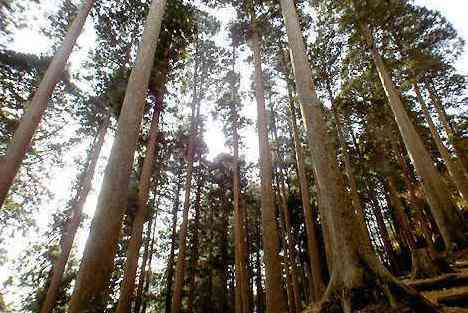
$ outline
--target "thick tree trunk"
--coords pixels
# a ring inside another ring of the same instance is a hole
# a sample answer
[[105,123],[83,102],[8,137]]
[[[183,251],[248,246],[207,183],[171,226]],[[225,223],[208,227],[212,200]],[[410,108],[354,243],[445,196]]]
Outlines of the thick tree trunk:
[[[342,176],[338,170],[336,157],[330,137],[327,133],[325,118],[315,91],[312,76],[312,72],[305,53],[304,43],[295,6],[293,0],[280,0],[283,14],[286,24],[289,44],[293,58],[297,89],[307,130],[308,138],[316,173],[317,183],[320,196],[320,212],[327,230],[325,239],[331,243],[332,267],[332,275],[323,301],[317,309],[322,312],[328,311],[330,304],[339,304],[345,313],[349,313],[363,308],[371,302],[390,303],[394,306],[396,301],[407,304],[417,310],[429,312],[437,312],[430,303],[418,294],[400,283],[382,266],[371,249],[369,241],[358,215],[349,208],[353,206],[346,193],[342,180]],[[379,289],[382,293],[374,293]]]
[[442,125],[448,137],[449,142],[453,147],[455,151],[456,155],[461,161],[464,166],[465,170],[467,170],[468,164],[468,159],[467,152],[460,145],[460,137],[456,133],[454,129],[450,123],[448,117],[442,104],[439,98],[436,93],[435,89],[430,84],[426,82],[425,86],[434,105],[439,119],[442,123]]
[[250,43],[254,58],[255,70],[255,90],[257,107],[258,129],[260,156],[261,196],[262,217],[264,258],[266,278],[265,286],[266,294],[266,309],[267,313],[284,313],[287,309],[287,305],[282,291],[281,260],[279,254],[279,235],[276,220],[276,211],[274,205],[272,185],[273,180],[272,173],[272,165],[271,152],[268,138],[267,115],[265,104],[265,97],[262,66],[262,61],[260,39],[256,26],[255,18],[252,13],[252,22],[250,26]]
[[[201,98],[200,94],[195,94],[192,106],[191,132],[188,144],[187,153],[187,164],[185,188],[184,203],[182,222],[179,232],[179,249],[176,266],[174,288],[171,307],[171,313],[180,313],[182,302],[182,290],[184,282],[186,268],[187,238],[189,213],[193,171],[195,140],[198,135],[198,128],[200,112],[200,102]],[[203,86],[203,75],[202,78],[201,86]]]
[[108,114],[100,126],[93,143],[91,150],[89,151],[88,162],[81,177],[80,185],[72,205],[72,215],[70,220],[63,235],[61,243],[62,250],[59,258],[55,263],[51,280],[46,297],[41,308],[41,313],[48,313],[52,311],[56,303],[56,299],[65,269],[73,244],[76,233],[81,221],[82,211],[91,187],[96,167],[99,157],[110,122],[110,114]]
[[176,242],[177,234],[177,225],[179,205],[180,200],[181,180],[180,172],[179,171],[178,176],[174,205],[173,208],[172,232],[171,239],[171,247],[167,267],[166,289],[165,300],[165,312],[170,313],[171,306],[172,300],[172,290],[174,270]]
[[[139,252],[141,247],[144,224],[148,216],[148,209],[147,205],[151,182],[151,177],[153,173],[153,169],[157,151],[157,140],[159,129],[159,120],[163,104],[163,95],[161,92],[156,99],[147,143],[146,154],[141,171],[139,182],[138,205],[136,215],[133,222],[131,237],[128,246],[123,281],[121,287],[119,300],[116,311],[118,313],[126,313],[130,310],[132,298],[135,288],[135,280],[138,266]],[[154,183],[157,184],[156,180]]]
[[62,44],[55,54],[40,84],[31,101],[25,108],[24,114],[7,149],[6,154],[0,161],[0,208],[2,207],[11,186],[24,158],[30,147],[33,136],[41,121],[43,115],[47,108],[49,100],[57,84],[63,76],[66,64],[85,23],[91,9],[95,0],[85,0],[81,8],[69,29],[64,39]]
[[317,238],[317,232],[316,225],[314,221],[314,215],[310,201],[311,200],[305,169],[305,159],[296,119],[295,108],[291,88],[288,82],[288,90],[290,101],[290,116],[291,126],[293,133],[293,138],[294,142],[297,167],[297,173],[299,181],[306,228],[308,250],[309,254],[312,287],[310,289],[310,297],[311,301],[317,301],[321,296],[325,290],[325,283],[322,271],[322,262],[319,249],[320,245]]
[[448,150],[445,146],[438,132],[430,114],[427,106],[421,94],[419,87],[417,83],[413,81],[412,83],[414,92],[415,92],[419,103],[421,107],[422,111],[430,130],[432,136],[436,144],[436,146],[447,168],[451,178],[455,185],[463,201],[465,210],[468,210],[468,176],[462,162],[459,158],[453,159],[450,154]]
[[138,51],[135,66],[130,75],[124,101],[122,106],[117,134],[110,155],[90,232],[85,249],[76,284],[70,303],[69,313],[77,313],[86,311],[94,312],[101,302],[112,270],[123,216],[127,201],[129,179],[139,134],[140,126],[143,115],[147,90],[163,16],[167,0],[152,0],[143,36]]
[[434,217],[441,232],[445,244],[448,251],[455,249],[465,247],[466,241],[461,214],[451,201],[450,194],[446,185],[442,179],[420,137],[410,119],[405,109],[389,73],[375,44],[372,34],[367,25],[361,24],[362,33],[370,51],[382,83],[382,85],[386,93],[397,124],[406,147],[418,174],[422,179],[423,188]]

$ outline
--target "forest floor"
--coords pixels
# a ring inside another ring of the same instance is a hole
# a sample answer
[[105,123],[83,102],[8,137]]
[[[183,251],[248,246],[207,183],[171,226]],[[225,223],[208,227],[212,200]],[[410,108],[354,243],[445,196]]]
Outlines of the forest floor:
[[442,306],[445,312],[450,313],[468,313],[468,259],[466,257],[455,262],[454,267],[455,273],[446,274],[432,278],[412,280],[404,280],[405,283],[422,293],[426,298],[435,304]]

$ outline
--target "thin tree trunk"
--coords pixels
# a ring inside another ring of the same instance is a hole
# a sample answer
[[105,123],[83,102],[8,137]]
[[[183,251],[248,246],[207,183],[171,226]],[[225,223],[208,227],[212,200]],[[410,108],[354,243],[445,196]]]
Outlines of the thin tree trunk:
[[310,289],[310,297],[311,301],[318,301],[325,290],[325,283],[322,271],[322,261],[320,257],[319,247],[320,247],[317,237],[317,231],[312,208],[310,202],[311,196],[310,198],[309,188],[305,171],[305,158],[298,129],[293,97],[291,88],[288,82],[288,90],[290,101],[290,115],[291,127],[293,131],[293,138],[294,142],[297,167],[297,173],[299,180],[303,209],[304,213],[307,238],[308,249],[311,268],[312,285]]
[[161,26],[162,18],[165,10],[166,0],[153,0],[150,7],[144,32],[138,51],[135,66],[130,75],[127,87],[126,93],[119,120],[119,125],[106,170],[96,210],[74,291],[70,302],[69,313],[92,312],[101,304],[113,266],[124,210],[126,206],[129,180],[145,104],[145,99]]
[[468,210],[468,176],[460,158],[453,159],[442,141],[442,140],[438,133],[428,109],[428,108],[421,94],[418,84],[414,80],[412,84],[423,113],[439,152],[457,189],[463,201],[465,210]]
[[255,275],[256,301],[256,312],[261,313],[265,312],[265,295],[264,290],[262,284],[262,271],[260,251],[261,249],[261,233],[260,226],[261,222],[259,216],[257,215],[255,226],[256,228],[256,242],[255,265],[256,272]]
[[260,155],[261,199],[262,215],[263,237],[264,258],[266,277],[266,305],[267,313],[284,313],[287,309],[286,303],[282,289],[281,264],[279,253],[279,235],[276,220],[276,211],[274,205],[272,185],[273,180],[272,175],[272,165],[271,152],[268,138],[267,117],[267,113],[265,107],[265,97],[262,67],[262,62],[260,40],[253,11],[252,9],[250,32],[250,44],[254,55],[255,73],[255,90],[257,106],[258,130]]
[[[144,281],[145,285],[143,291],[143,295],[145,298],[148,294],[152,275],[152,269],[151,267],[154,253],[155,249],[156,236],[157,222],[156,215],[155,218],[152,238],[151,240],[149,256],[148,261],[148,269],[146,273]],[[141,307],[141,313],[145,313],[146,311],[147,306],[148,302],[146,298]],[[139,313],[140,303],[136,302],[135,306],[134,313]],[[140,297],[140,302],[142,299],[142,297]]]
[[[133,313],[140,313],[141,304],[143,299],[143,292],[146,274],[146,268],[148,261],[149,256],[152,242],[154,244],[154,239],[153,226],[153,220],[156,226],[156,216],[153,216],[149,222],[147,227],[145,245],[142,262],[140,267],[140,271],[137,289],[135,303]],[[156,198],[156,195],[153,196]]]
[[170,309],[172,301],[172,290],[174,270],[174,265],[177,231],[177,225],[179,205],[180,198],[181,182],[181,175],[179,171],[176,192],[176,196],[173,209],[172,231],[171,242],[171,247],[168,261],[167,270],[166,294],[165,299],[165,312],[170,313]]
[[290,306],[292,313],[302,311],[302,306],[300,296],[298,277],[297,264],[296,262],[297,258],[296,244],[290,218],[289,209],[287,203],[287,197],[285,185],[283,177],[285,176],[283,172],[284,166],[283,156],[280,151],[278,133],[277,135],[276,116],[273,108],[271,112],[271,130],[273,134],[273,139],[277,144],[275,151],[277,163],[275,166],[275,174],[276,182],[278,187],[279,205],[281,207],[284,223],[283,232],[286,244],[284,248],[287,253],[285,257],[287,261],[285,263],[288,268],[288,271],[290,275],[290,284],[292,288],[292,300]]
[[[182,290],[184,282],[186,267],[186,256],[188,223],[190,204],[190,200],[192,185],[194,149],[195,141],[198,135],[198,127],[200,111],[200,105],[201,95],[195,92],[194,97],[194,101],[192,105],[192,112],[191,131],[187,151],[187,169],[185,186],[184,190],[185,194],[182,223],[180,227],[179,236],[179,251],[176,265],[174,289],[171,308],[171,313],[180,313],[182,302]],[[203,86],[204,75],[202,73],[201,86]]]
[[60,285],[73,244],[76,233],[81,222],[82,211],[91,187],[96,167],[99,157],[110,122],[110,114],[107,115],[100,126],[93,143],[93,145],[89,153],[88,162],[84,171],[82,174],[78,191],[72,205],[72,216],[63,235],[61,246],[62,250],[60,257],[55,263],[51,280],[46,297],[41,308],[41,313],[48,313],[52,311],[56,304],[56,300]]
[[81,8],[66,35],[61,46],[56,52],[41,82],[30,103],[26,106],[24,114],[7,149],[5,156],[0,159],[0,208],[2,207],[11,186],[24,158],[30,148],[32,139],[37,128],[42,119],[43,115],[47,108],[49,100],[57,84],[63,76],[66,64],[85,23],[91,9],[95,0],[85,0]]
[[191,257],[190,262],[191,271],[189,279],[189,287],[187,307],[187,313],[193,313],[193,308],[195,292],[196,284],[195,277],[196,279],[196,271],[198,270],[199,248],[199,240],[200,218],[200,214],[201,198],[202,188],[204,184],[204,178],[200,178],[198,183],[194,207],[195,211],[194,221],[193,240],[193,248]]
[[[157,96],[155,103],[147,144],[146,154],[141,171],[139,183],[138,204],[136,215],[133,222],[131,237],[128,245],[123,280],[120,292],[120,296],[116,311],[118,313],[127,313],[131,306],[132,297],[134,293],[135,285],[135,280],[137,272],[139,253],[141,247],[144,224],[148,216],[148,209],[147,205],[153,171],[157,148],[157,140],[159,129],[159,119],[163,104],[163,95],[162,93]],[[154,183],[157,184],[156,180]]]
[[454,129],[450,124],[448,117],[439,98],[436,93],[435,89],[430,84],[426,82],[425,86],[434,105],[439,119],[442,123],[442,125],[448,137],[449,142],[453,147],[455,151],[456,155],[462,162],[462,163],[464,165],[465,171],[468,166],[468,159],[466,151],[460,146],[459,137],[454,130]]
[[372,34],[367,25],[361,24],[362,33],[370,51],[388,99],[403,140],[417,172],[422,179],[422,185],[434,217],[440,230],[445,244],[448,251],[461,248],[466,245],[466,240],[464,234],[464,226],[462,222],[461,215],[450,199],[450,194],[446,185],[435,167],[431,158],[420,137],[410,119],[404,107],[399,94],[394,85],[390,75],[376,46]]

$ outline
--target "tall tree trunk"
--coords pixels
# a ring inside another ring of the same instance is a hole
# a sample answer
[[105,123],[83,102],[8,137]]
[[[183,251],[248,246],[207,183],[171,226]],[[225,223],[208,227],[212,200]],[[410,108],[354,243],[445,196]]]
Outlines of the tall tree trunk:
[[181,180],[180,171],[178,175],[177,185],[174,205],[172,214],[173,214],[172,226],[171,245],[170,253],[169,255],[167,269],[166,291],[165,300],[165,312],[170,313],[170,311],[172,300],[172,290],[174,270],[176,241],[177,233],[177,225],[179,205],[180,200]]
[[284,165],[284,161],[282,153],[280,150],[278,134],[277,132],[275,108],[272,108],[271,113],[271,129],[274,141],[277,145],[275,150],[275,154],[277,162],[275,162],[275,176],[278,189],[279,205],[281,209],[284,223],[283,236],[285,239],[286,245],[283,249],[287,252],[285,256],[286,261],[285,263],[288,268],[292,290],[292,302],[290,306],[292,313],[302,311],[302,306],[300,297],[297,263],[296,264],[297,258],[296,244],[290,218],[289,210],[287,202],[287,197],[285,183],[283,177],[287,176],[283,173]]
[[41,308],[41,313],[48,313],[52,311],[56,304],[56,300],[60,285],[73,244],[76,233],[81,221],[82,211],[91,187],[96,167],[99,157],[110,122],[110,114],[107,115],[98,130],[91,149],[89,152],[88,161],[81,178],[79,187],[75,198],[72,205],[72,216],[67,226],[62,238],[61,243],[62,252],[55,264],[50,284],[44,301]]
[[[186,267],[186,256],[188,223],[190,204],[190,200],[192,185],[195,141],[198,135],[198,128],[200,112],[200,105],[201,95],[195,92],[192,106],[191,131],[187,151],[187,169],[186,176],[183,215],[179,233],[179,251],[176,265],[174,289],[171,307],[171,313],[180,313],[182,302],[182,290],[184,282]],[[203,86],[204,75],[202,73],[201,82],[201,86]]]
[[[141,313],[145,313],[146,311],[147,306],[148,302],[146,298],[149,292],[149,289],[152,276],[152,262],[155,249],[157,222],[156,216],[154,217],[155,221],[154,222],[153,233],[152,237],[149,251],[148,264],[148,268],[144,277],[144,284],[143,293],[142,293],[145,298],[141,307]],[[139,313],[140,303],[142,302],[136,302],[135,304],[134,313]],[[142,297],[139,297],[140,301],[142,300]]]
[[421,94],[418,84],[414,81],[412,81],[413,89],[415,92],[419,103],[422,109],[422,111],[431,132],[431,134],[436,144],[436,146],[447,168],[451,178],[455,185],[463,201],[464,205],[464,209],[468,211],[468,176],[460,158],[453,159],[438,133],[435,125],[430,114],[427,106]]
[[[341,174],[338,170],[336,156],[331,138],[327,133],[324,114],[315,91],[312,75],[312,71],[306,56],[304,43],[294,2],[290,0],[280,0],[287,31],[289,46],[291,50],[297,89],[315,169],[319,194],[319,206],[324,225],[328,229],[324,232],[326,240],[331,243],[332,268],[332,275],[324,299],[319,308],[321,312],[328,311],[330,303],[341,305],[345,313],[350,313],[357,309],[361,309],[366,305],[373,302],[390,303],[394,305],[396,301],[402,302],[409,298],[412,307],[416,310],[431,312],[437,312],[430,303],[418,294],[396,280],[380,263],[371,249],[369,239],[363,227],[364,223],[351,209],[352,205],[345,191]],[[375,289],[379,289],[385,296],[376,296]],[[370,298],[363,303],[363,293]],[[395,300],[396,293],[400,297]],[[355,305],[359,302],[360,308]]]
[[[146,270],[151,249],[154,243],[155,232],[156,228],[157,218],[156,213],[155,216],[152,216],[148,224],[146,234],[145,246],[142,261],[140,268],[139,278],[138,283],[135,302],[133,313],[140,313],[141,304],[143,299],[143,292],[146,275],[147,271]],[[156,193],[153,198],[156,199]]]
[[193,313],[193,308],[196,284],[196,273],[198,265],[199,251],[199,240],[200,218],[200,214],[201,198],[202,190],[204,183],[204,178],[199,179],[196,194],[195,202],[194,207],[195,211],[194,222],[192,255],[191,256],[190,263],[191,271],[189,279],[189,288],[187,308],[187,313]]
[[162,18],[165,10],[166,0],[152,0],[142,40],[139,47],[135,66],[130,75],[125,97],[120,116],[118,129],[107,166],[95,214],[87,242],[74,291],[70,302],[69,313],[77,313],[85,311],[94,312],[102,301],[110,275],[113,269],[113,264],[123,216],[127,200],[128,184],[145,104],[145,99],[161,26]]
[[309,187],[305,170],[305,158],[302,146],[296,119],[296,111],[290,83],[288,83],[289,105],[290,103],[290,121],[293,132],[293,136],[297,168],[297,173],[299,181],[306,228],[307,242],[311,269],[312,285],[310,289],[310,297],[311,301],[318,301],[325,290],[325,282],[322,271],[322,266],[323,260],[321,260],[319,249],[320,245],[317,238],[317,230],[314,215],[310,201]]
[[[157,151],[157,140],[159,129],[159,119],[163,104],[163,94],[161,93],[156,97],[146,150],[146,154],[141,171],[139,182],[138,205],[136,215],[133,221],[131,237],[128,246],[123,280],[120,292],[120,296],[116,311],[118,313],[127,313],[131,306],[132,297],[134,293],[135,285],[135,280],[138,266],[139,252],[141,247],[144,224],[148,216],[148,209],[147,205],[153,171],[154,163]],[[155,184],[159,183],[155,180]]]
[[260,226],[261,222],[260,214],[256,214],[255,230],[256,228],[255,237],[256,248],[255,257],[255,278],[256,300],[256,313],[265,313],[265,295],[262,283],[262,269],[260,252],[262,243],[262,238]]
[[30,147],[33,136],[41,121],[43,115],[47,108],[49,100],[57,84],[63,76],[66,64],[85,23],[91,9],[95,0],[85,0],[81,8],[69,29],[60,47],[56,52],[43,78],[30,103],[26,106],[24,114],[7,149],[5,156],[0,159],[0,208],[2,207],[11,186],[24,158]]
[[272,165],[271,152],[268,138],[267,115],[265,104],[265,97],[262,66],[262,61],[260,39],[257,29],[254,13],[252,7],[249,43],[253,52],[255,68],[255,91],[257,106],[257,116],[260,156],[261,196],[263,239],[264,258],[266,277],[266,309],[267,313],[284,313],[287,309],[287,305],[282,291],[281,260],[279,254],[279,235],[276,220],[276,211],[274,205],[272,185],[273,180],[272,175]]
[[448,137],[449,142],[453,147],[455,151],[456,155],[462,162],[462,163],[464,165],[465,171],[468,166],[468,161],[467,152],[460,145],[460,137],[456,133],[454,129],[450,123],[448,117],[442,104],[433,86],[426,82],[425,86],[434,105],[439,119],[442,123],[442,125]]
[[410,119],[404,107],[399,94],[394,85],[390,75],[375,44],[373,36],[369,28],[366,24],[360,23],[362,33],[370,51],[384,89],[386,93],[397,124],[406,147],[418,174],[422,179],[422,185],[434,217],[440,230],[445,244],[448,251],[455,249],[464,247],[466,243],[464,232],[464,227],[460,213],[450,199],[450,194],[446,185],[442,179],[420,137]]

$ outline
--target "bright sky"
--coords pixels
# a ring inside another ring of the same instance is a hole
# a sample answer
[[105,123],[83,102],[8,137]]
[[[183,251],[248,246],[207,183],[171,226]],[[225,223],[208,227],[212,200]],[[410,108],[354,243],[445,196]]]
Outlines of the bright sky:
[[[20,31],[15,36],[15,41],[8,47],[22,52],[41,53],[47,51],[49,43],[40,33],[41,27],[46,26],[46,20],[51,11],[34,9],[29,13],[30,23],[29,27]],[[69,196],[70,181],[75,178],[71,170],[73,157],[83,149],[77,148],[70,152],[70,156],[66,156],[68,163],[64,169],[56,169],[55,179],[51,183],[51,189],[56,191],[56,196],[51,203],[44,204],[38,217],[43,227],[47,226],[49,215],[58,208],[63,207]],[[441,11],[455,27],[463,38],[468,41],[468,23],[466,22],[468,9],[468,0],[415,0],[415,3],[425,5],[429,8]],[[220,123],[212,120],[211,115],[206,113],[209,117],[207,131],[205,137],[210,150],[209,157],[211,158],[221,152],[226,152],[225,141]],[[244,131],[246,148],[244,153],[249,161],[256,161],[258,156],[258,141],[254,126]],[[17,258],[25,247],[30,239],[19,236],[5,243],[9,250],[9,258],[13,260]],[[90,194],[85,209],[85,213],[92,217],[97,199],[97,189],[99,191],[101,175],[96,175],[94,182],[94,189]],[[80,60],[84,59],[88,50],[83,48],[75,51],[71,59],[71,71],[75,72],[80,70]],[[245,91],[250,89],[250,81],[251,67],[245,64],[239,63],[242,74],[241,89]],[[86,47],[88,42],[93,42],[94,36],[91,27],[87,26],[78,42],[79,46]],[[456,65],[460,73],[468,74],[468,52],[466,48],[464,53]],[[244,114],[253,120],[257,119],[255,105],[251,99],[246,99]],[[2,283],[14,269],[9,264],[6,269],[0,269],[0,292],[2,292]],[[57,8],[61,0],[41,0],[41,8]],[[217,10],[216,15],[224,24],[228,21],[226,17],[232,17],[232,13],[228,10]],[[81,232],[78,237],[78,247],[83,247],[87,236],[87,230]],[[108,139],[101,155],[109,155],[111,139]],[[106,162],[105,158],[101,158],[98,169],[101,174]],[[6,302],[13,302],[16,295],[6,293]],[[226,42],[221,34],[218,38],[220,42]]]

